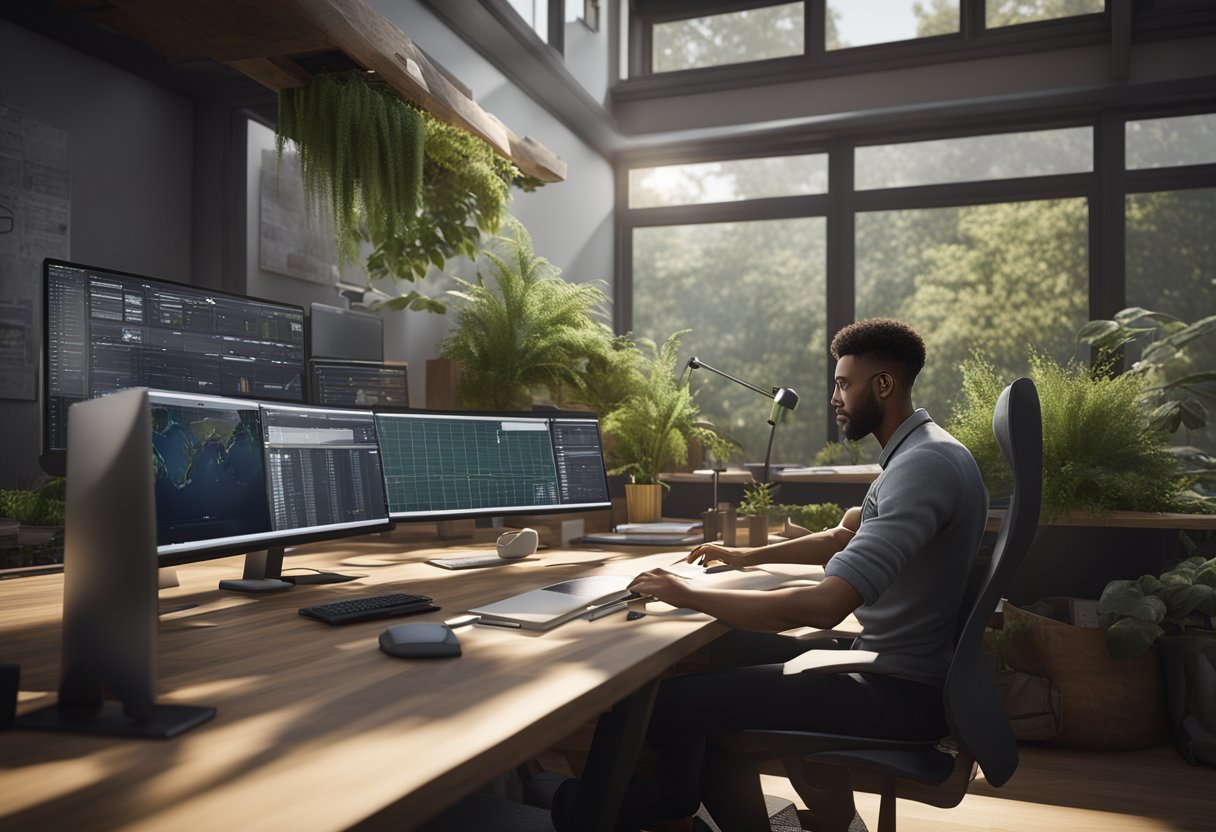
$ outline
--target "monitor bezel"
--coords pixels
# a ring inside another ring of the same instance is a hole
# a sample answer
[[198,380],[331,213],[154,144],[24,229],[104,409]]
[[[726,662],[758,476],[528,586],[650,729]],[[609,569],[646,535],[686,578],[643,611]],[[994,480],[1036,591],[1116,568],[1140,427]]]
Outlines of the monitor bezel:
[[[340,407],[335,405],[325,405],[312,401],[319,394],[315,366],[356,367],[388,368],[401,370],[406,380],[406,395],[408,401],[409,395],[409,363],[404,361],[375,361],[352,359],[320,358],[308,358],[308,392],[309,404],[316,407]],[[370,409],[374,411],[391,412],[407,412],[419,409],[408,405],[400,406],[373,405]]]
[[[44,258],[42,263],[41,286],[41,329],[38,357],[38,403],[39,463],[45,473],[54,476],[63,476],[66,471],[66,451],[48,449],[49,437],[49,374],[46,363],[49,346],[49,271],[51,266],[59,266],[91,272],[98,272],[157,283],[237,300],[250,301],[300,312],[303,329],[303,362],[300,387],[302,398],[298,401],[282,400],[292,404],[309,404],[308,377],[309,317],[302,305],[273,300],[199,286],[178,281],[55,258]],[[262,401],[262,397],[231,395],[232,399]]]
[[[168,544],[169,548],[157,546],[158,566],[174,566],[253,552],[273,547],[285,547],[363,535],[391,530],[395,524],[388,515],[386,497],[384,518],[371,520],[354,526],[348,525],[324,527],[312,527],[307,531],[296,529],[260,533],[228,538],[215,538],[183,544]],[[207,401],[244,406],[259,410],[259,424],[263,407],[315,411],[356,413],[375,417],[371,410],[327,408],[273,401],[255,400],[188,394],[175,391],[149,390],[149,406],[157,404],[159,399],[172,399],[190,401]],[[265,449],[263,440],[263,465],[265,465]],[[268,511],[270,497],[267,493],[266,498]]]
[[[605,464],[604,469],[604,492],[607,498],[603,503],[584,503],[568,505],[494,508],[420,514],[415,512],[394,512],[389,507],[389,517],[396,523],[433,522],[503,516],[513,517],[534,515],[569,514],[611,509],[611,497]],[[543,419],[552,438],[552,422],[556,420],[570,420],[590,422],[595,425],[602,455],[603,436],[598,415],[590,411],[575,411],[555,409],[519,411],[450,410],[373,408],[373,414],[394,417],[442,417],[446,416],[508,419],[513,418]],[[385,498],[388,503],[388,486],[385,482]],[[382,458],[382,474],[386,475]],[[377,426],[377,434],[379,442],[379,430]]]

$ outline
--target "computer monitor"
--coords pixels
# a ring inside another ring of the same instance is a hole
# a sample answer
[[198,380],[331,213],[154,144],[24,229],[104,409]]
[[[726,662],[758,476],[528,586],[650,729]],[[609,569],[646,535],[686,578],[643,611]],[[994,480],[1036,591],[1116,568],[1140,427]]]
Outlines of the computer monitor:
[[310,401],[315,405],[345,407],[409,408],[408,381],[408,366],[404,363],[310,359]]
[[309,353],[312,357],[370,361],[383,361],[383,320],[377,315],[370,314],[317,303],[312,303],[310,309]]
[[610,503],[597,418],[587,414],[537,415],[533,413],[464,414],[416,411],[407,413],[376,412],[376,420],[390,517],[395,520],[438,520],[493,515],[561,512],[609,508]]
[[240,553],[255,553],[256,571],[246,567],[245,578],[278,579],[283,548],[288,545],[390,529],[372,412],[314,408],[154,391],[149,394],[155,483],[158,561],[164,566]]
[[303,307],[237,296],[128,273],[48,259],[43,264],[43,328],[41,362],[41,464],[48,473],[63,474],[67,441],[67,415],[70,404],[128,387],[145,387],[199,394],[304,403],[305,328]]

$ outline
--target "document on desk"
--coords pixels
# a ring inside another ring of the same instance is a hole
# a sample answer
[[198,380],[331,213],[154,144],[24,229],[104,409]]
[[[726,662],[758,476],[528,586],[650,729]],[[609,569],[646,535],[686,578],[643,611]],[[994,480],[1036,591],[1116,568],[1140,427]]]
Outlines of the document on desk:
[[[568,580],[524,593],[474,609],[468,613],[480,616],[479,624],[531,630],[547,630],[579,617],[594,616],[596,612],[621,601],[629,595],[628,587],[636,573],[602,574]],[[772,589],[805,576],[758,568],[708,572],[703,567],[679,561],[663,568],[700,585],[717,589]]]

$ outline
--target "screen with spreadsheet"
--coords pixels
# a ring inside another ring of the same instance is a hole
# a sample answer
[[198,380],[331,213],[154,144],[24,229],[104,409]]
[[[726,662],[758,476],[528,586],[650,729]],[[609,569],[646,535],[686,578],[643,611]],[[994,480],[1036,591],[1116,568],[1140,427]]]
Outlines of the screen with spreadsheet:
[[317,406],[344,407],[409,408],[407,364],[391,363],[364,361],[342,361],[311,359],[310,364],[310,401]]
[[376,420],[389,512],[394,519],[416,519],[605,508],[610,505],[599,439],[598,422],[592,417],[559,419],[531,414],[443,414],[431,412],[377,413]]
[[383,525],[387,518],[382,475],[373,414],[369,411],[308,408],[265,404],[261,409],[271,527],[278,532],[297,530],[306,533],[328,528],[357,529],[363,525]]
[[303,307],[252,299],[135,275],[49,259],[43,264],[42,415],[42,452],[47,470],[62,469],[68,409],[72,403],[130,387],[144,387],[196,394],[304,403],[305,333]]

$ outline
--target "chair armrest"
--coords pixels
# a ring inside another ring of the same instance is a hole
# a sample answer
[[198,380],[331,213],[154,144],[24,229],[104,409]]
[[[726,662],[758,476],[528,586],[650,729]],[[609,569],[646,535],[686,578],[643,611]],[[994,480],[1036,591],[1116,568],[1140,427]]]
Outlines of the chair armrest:
[[873,651],[846,649],[812,649],[785,663],[783,670],[783,675],[794,675],[806,672],[828,674],[862,672],[884,674],[892,672],[878,663],[879,654]]

